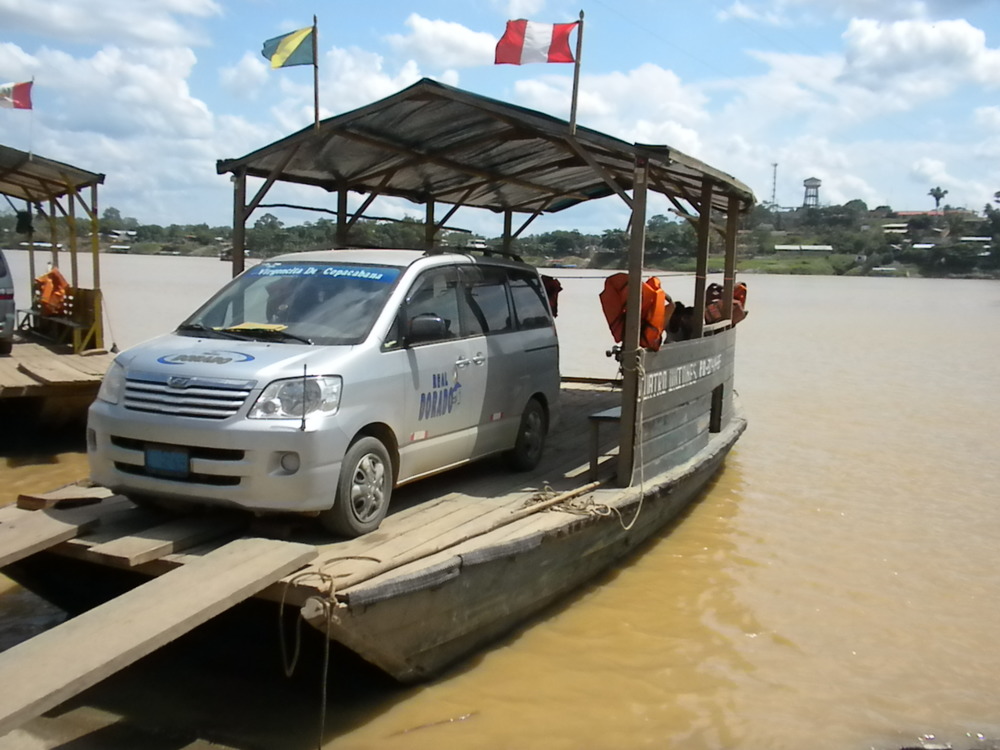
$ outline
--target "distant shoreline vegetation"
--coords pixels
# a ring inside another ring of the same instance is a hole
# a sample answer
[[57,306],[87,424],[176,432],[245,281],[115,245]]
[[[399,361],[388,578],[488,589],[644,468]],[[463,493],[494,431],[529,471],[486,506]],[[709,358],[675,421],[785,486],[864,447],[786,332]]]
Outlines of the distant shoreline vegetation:
[[[743,220],[737,248],[737,270],[742,273],[985,278],[1000,278],[1000,210],[987,204],[983,214],[947,206],[931,211],[896,212],[884,205],[870,211],[860,199],[843,205],[789,209],[759,205]],[[144,225],[110,207],[101,216],[101,251],[119,253],[230,257],[232,227],[198,225]],[[596,235],[561,229],[518,238],[513,242],[513,251],[533,264],[544,267],[621,269],[630,237],[623,229],[607,229]],[[334,247],[336,223],[328,219],[288,226],[271,214],[265,212],[246,231],[247,256],[262,259],[283,253]],[[656,215],[647,221],[645,266],[666,271],[693,272],[695,268],[696,231],[689,223],[672,216]],[[422,247],[424,235],[423,222],[415,217],[400,220],[362,219],[353,226],[348,242],[355,247]],[[438,244],[462,249],[499,248],[501,240],[456,230],[441,231]],[[17,217],[11,210],[0,214],[0,246],[16,247],[27,238],[16,232]],[[710,271],[721,271],[723,251],[720,238],[714,235]],[[38,221],[37,242],[51,242],[48,221]],[[56,220],[56,241],[65,244],[69,234],[65,220]],[[77,221],[78,235],[89,237],[89,224]]]

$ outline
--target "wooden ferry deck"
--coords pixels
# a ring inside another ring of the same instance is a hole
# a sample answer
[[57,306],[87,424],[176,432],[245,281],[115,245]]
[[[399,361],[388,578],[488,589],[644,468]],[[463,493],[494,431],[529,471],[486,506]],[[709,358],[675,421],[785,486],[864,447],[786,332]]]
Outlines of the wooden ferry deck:
[[[336,592],[345,595],[383,572],[407,565],[417,567],[434,554],[488,534],[502,534],[505,523],[529,514],[532,506],[596,484],[589,482],[590,415],[620,403],[620,391],[607,384],[564,384],[560,422],[549,435],[543,460],[533,473],[511,473],[500,458],[488,459],[397,489],[388,515],[377,531],[352,540],[335,540],[312,519],[278,516],[253,519],[245,514],[219,513],[172,516],[134,505],[102,488],[73,487],[19,498],[18,506],[0,509],[0,544],[4,526],[33,512],[32,508],[45,509],[48,517],[68,517],[71,524],[79,523],[78,532],[49,546],[56,555],[156,576],[195,560],[239,536],[250,535],[281,538],[316,545],[318,555],[307,568],[260,592],[259,597],[301,605],[311,594]],[[615,430],[602,430],[605,464],[618,441]],[[604,474],[607,479],[614,470],[606,466]],[[103,497],[99,504],[80,504]]]
[[79,397],[92,399],[96,394],[103,376],[115,355],[102,350],[94,350],[81,354],[73,354],[67,346],[41,343],[31,340],[17,338],[9,356],[0,356],[0,399],[25,398]]

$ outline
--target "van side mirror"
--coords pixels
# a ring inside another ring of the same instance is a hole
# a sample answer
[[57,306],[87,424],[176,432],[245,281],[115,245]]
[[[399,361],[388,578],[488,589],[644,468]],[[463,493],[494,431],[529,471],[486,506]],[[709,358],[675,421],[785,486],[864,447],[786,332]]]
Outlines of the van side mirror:
[[448,338],[448,327],[445,321],[440,317],[431,313],[424,313],[410,319],[406,339],[407,345],[439,340]]

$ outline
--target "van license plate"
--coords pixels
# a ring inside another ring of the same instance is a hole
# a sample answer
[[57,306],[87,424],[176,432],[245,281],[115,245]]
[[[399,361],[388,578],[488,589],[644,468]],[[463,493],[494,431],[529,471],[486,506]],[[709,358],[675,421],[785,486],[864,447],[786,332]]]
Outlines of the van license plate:
[[145,467],[148,473],[159,476],[170,478],[187,478],[190,472],[189,452],[183,448],[157,447],[147,447],[145,451]]

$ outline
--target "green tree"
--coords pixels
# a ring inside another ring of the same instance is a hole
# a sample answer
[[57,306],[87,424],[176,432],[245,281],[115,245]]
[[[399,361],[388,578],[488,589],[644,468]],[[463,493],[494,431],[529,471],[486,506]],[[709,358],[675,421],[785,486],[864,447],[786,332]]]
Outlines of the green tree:
[[949,191],[945,190],[938,186],[936,186],[929,191],[928,195],[934,199],[935,203],[935,211],[938,211],[940,206],[941,201]]
[[108,230],[118,230],[123,228],[123,220],[120,212],[117,208],[109,207],[103,211],[100,222],[102,228]]

